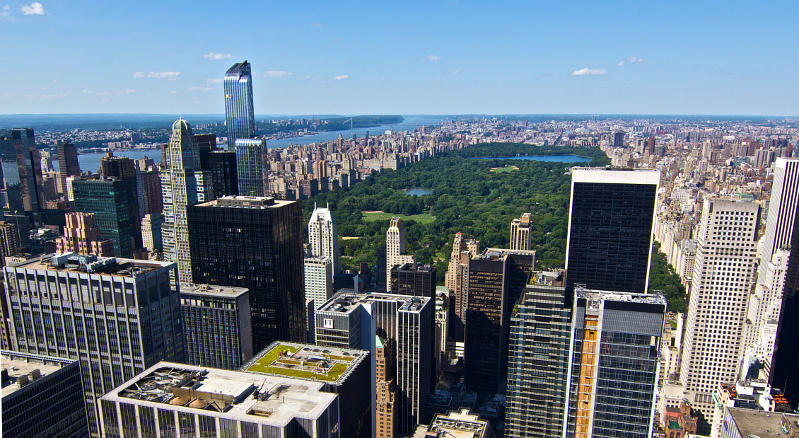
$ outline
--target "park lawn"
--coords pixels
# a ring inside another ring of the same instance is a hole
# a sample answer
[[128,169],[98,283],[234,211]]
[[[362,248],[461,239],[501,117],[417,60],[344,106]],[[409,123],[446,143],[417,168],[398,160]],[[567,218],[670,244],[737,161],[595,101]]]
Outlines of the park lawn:
[[508,166],[496,168],[492,168],[491,167],[490,172],[499,173],[511,172],[518,171],[520,167],[512,165],[508,165]]
[[412,220],[421,224],[428,224],[435,221],[435,217],[427,213],[412,215],[405,215],[380,212],[363,212],[363,220],[368,222],[381,221],[389,221],[393,217],[400,217],[404,221],[408,221]]

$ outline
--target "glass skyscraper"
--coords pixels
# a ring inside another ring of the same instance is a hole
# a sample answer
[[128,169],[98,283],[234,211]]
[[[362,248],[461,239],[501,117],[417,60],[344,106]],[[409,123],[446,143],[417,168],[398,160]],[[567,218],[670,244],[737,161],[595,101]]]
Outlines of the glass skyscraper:
[[266,139],[236,139],[235,144],[236,163],[238,187],[238,194],[242,196],[264,196],[264,187],[263,164],[265,162],[266,146]]
[[224,79],[225,108],[228,137],[227,141],[228,149],[233,149],[236,139],[250,139],[255,135],[253,101],[251,65],[246,61],[234,64],[226,73]]

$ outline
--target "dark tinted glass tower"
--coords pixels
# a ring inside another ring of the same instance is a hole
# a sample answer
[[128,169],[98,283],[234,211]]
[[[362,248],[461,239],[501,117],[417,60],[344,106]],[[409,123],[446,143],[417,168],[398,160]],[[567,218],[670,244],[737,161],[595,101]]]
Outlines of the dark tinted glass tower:
[[38,189],[42,184],[41,164],[39,152],[36,148],[34,130],[29,128],[0,130],[0,157],[2,157],[2,174],[4,181],[5,196],[3,200],[3,206],[8,208],[12,212],[18,212],[39,213],[40,207]]
[[792,407],[796,409],[799,404],[799,377],[796,373],[796,366],[799,361],[799,349],[795,348],[799,339],[799,242],[795,236],[799,236],[799,205],[796,209],[790,248],[790,253],[784,286],[782,302],[771,368],[770,380],[773,387],[780,388],[784,391]]
[[113,242],[115,256],[120,257],[132,258],[134,251],[142,247],[140,223],[138,217],[138,207],[135,201],[136,197],[135,185],[124,179],[115,177],[104,178],[96,176],[77,178],[73,180],[72,187],[74,196],[75,210],[82,213],[94,213],[96,224],[100,231],[100,237],[103,241],[107,239]]
[[59,167],[59,179],[60,177],[62,191],[66,194],[66,176],[79,176],[81,172],[79,166],[77,149],[75,145],[70,143],[57,143],[57,151]]
[[652,228],[660,173],[656,170],[608,170],[601,168],[573,168],[572,189],[566,259],[567,286],[581,284],[591,289],[638,293],[647,291],[652,239]]
[[264,158],[266,151],[266,140],[262,138],[260,139],[237,139],[235,143],[236,164],[236,168],[238,176],[238,193],[243,196],[264,196],[264,186],[263,163],[266,163]]
[[392,293],[400,295],[419,296],[423,296],[435,300],[435,290],[436,270],[434,266],[412,263],[403,264],[395,266],[391,270]]
[[209,153],[208,158],[209,167],[211,171],[214,198],[218,198],[224,196],[235,196],[239,194],[238,187],[237,162],[235,151],[217,150]]
[[188,232],[193,283],[198,283],[249,288],[250,292],[250,304],[252,315],[253,351],[260,351],[275,340],[302,342],[307,337],[304,291],[302,212],[300,202],[282,201],[266,198],[224,197],[216,200],[187,207]]
[[228,137],[227,141],[228,149],[233,149],[236,139],[251,139],[255,134],[251,66],[246,60],[244,62],[235,64],[226,72],[224,79],[225,109]]

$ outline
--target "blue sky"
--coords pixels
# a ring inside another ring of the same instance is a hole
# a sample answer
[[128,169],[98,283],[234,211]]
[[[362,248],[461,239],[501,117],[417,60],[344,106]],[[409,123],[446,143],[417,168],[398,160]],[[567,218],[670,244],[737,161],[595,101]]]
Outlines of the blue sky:
[[796,23],[799,1],[588,2],[554,1],[341,1],[140,1],[129,2],[41,0],[37,2],[0,0],[0,114],[45,113],[156,113],[191,114],[224,113],[220,80],[228,66],[246,59],[252,63],[256,114],[458,114],[563,113],[799,115],[799,98]]

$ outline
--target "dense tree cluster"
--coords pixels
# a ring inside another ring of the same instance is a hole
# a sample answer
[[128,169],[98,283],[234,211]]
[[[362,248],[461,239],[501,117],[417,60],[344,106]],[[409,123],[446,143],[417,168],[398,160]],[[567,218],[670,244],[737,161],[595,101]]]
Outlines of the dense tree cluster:
[[662,291],[667,298],[669,311],[677,312],[679,313],[684,312],[686,304],[686,289],[682,284],[679,276],[673,269],[666,259],[665,254],[659,251],[660,245],[655,241],[651,261],[649,281],[649,292]]
[[[431,223],[423,224],[410,220],[406,222],[407,249],[421,262],[436,264],[439,283],[443,284],[454,235],[457,231],[479,240],[482,247],[508,247],[510,220],[530,211],[534,217],[532,237],[539,267],[563,266],[565,254],[570,177],[566,172],[571,165],[567,163],[512,160],[474,160],[469,157],[532,155],[577,155],[594,158],[591,165],[607,165],[607,157],[596,148],[551,148],[514,144],[495,143],[478,145],[415,163],[398,170],[386,170],[346,189],[320,194],[304,203],[305,220],[309,218],[315,202],[322,206],[328,202],[337,222],[343,265],[355,269],[363,261],[372,266],[376,263],[376,247],[384,243],[388,221],[363,221],[363,212],[377,210],[400,215],[427,213],[436,218]],[[402,190],[416,187],[431,189],[432,195],[407,196]],[[503,167],[509,164],[518,165],[519,171],[492,173],[491,168]]]

